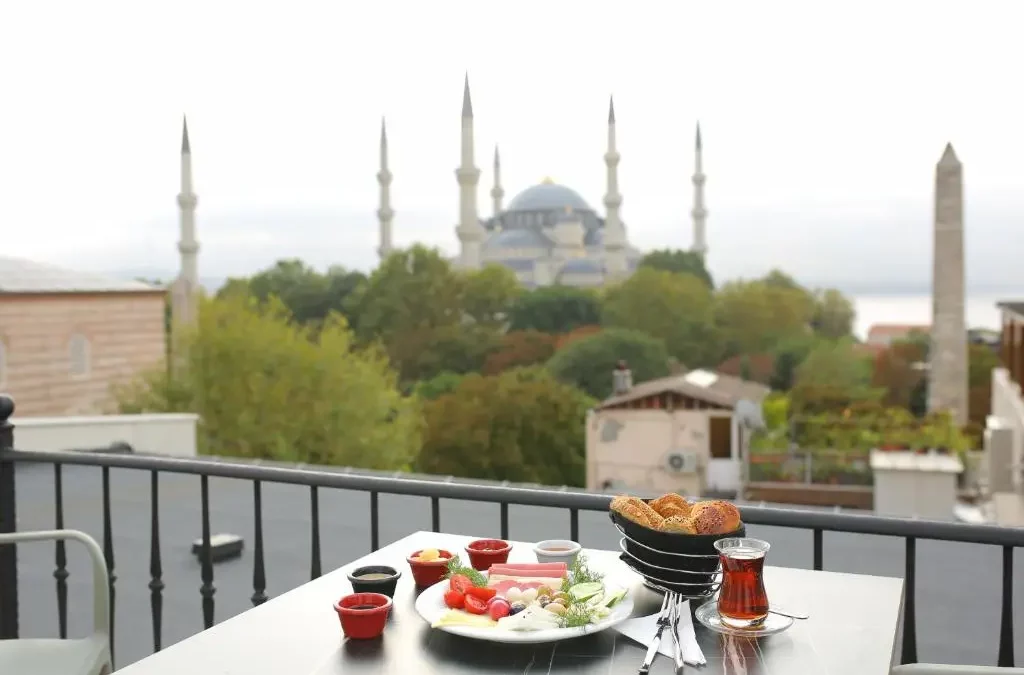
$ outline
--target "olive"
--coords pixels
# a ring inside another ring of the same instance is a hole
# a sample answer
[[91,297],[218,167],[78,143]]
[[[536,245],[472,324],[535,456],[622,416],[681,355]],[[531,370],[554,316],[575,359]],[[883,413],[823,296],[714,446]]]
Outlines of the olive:
[[526,605],[522,602],[513,602],[510,606],[510,610],[509,614],[514,615],[526,609]]
[[556,593],[552,596],[552,600],[560,603],[565,605],[569,599],[569,595],[566,593],[561,591]]
[[560,616],[565,614],[566,610],[566,606],[556,602],[548,604],[545,608],[546,610]]

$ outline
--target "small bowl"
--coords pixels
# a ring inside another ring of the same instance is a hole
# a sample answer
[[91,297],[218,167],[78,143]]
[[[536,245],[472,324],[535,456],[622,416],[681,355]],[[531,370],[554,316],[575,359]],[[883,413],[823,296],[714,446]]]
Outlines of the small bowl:
[[537,543],[533,549],[539,563],[564,563],[571,568],[582,547],[579,543],[568,540],[546,540]]
[[[355,569],[347,575],[355,593],[378,593],[393,598],[397,582],[402,574],[390,566],[366,566]],[[365,578],[364,575],[372,575],[374,578]]]
[[449,559],[454,555],[447,550],[438,550],[440,556],[437,560],[426,562],[415,559],[423,552],[419,550],[410,555],[407,560],[413,575],[414,582],[417,588],[426,588],[439,582],[446,576]]
[[378,593],[354,593],[345,596],[335,603],[334,608],[338,615],[343,632],[349,639],[372,639],[381,636],[392,607],[392,600],[388,596]]
[[495,564],[503,564],[507,562],[512,546],[508,542],[497,539],[482,539],[471,542],[465,549],[467,553],[472,567],[480,571],[485,571]]

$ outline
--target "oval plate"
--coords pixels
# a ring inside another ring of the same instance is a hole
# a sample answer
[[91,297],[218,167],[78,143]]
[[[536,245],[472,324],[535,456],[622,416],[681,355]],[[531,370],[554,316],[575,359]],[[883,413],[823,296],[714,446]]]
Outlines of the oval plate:
[[[495,642],[529,644],[548,643],[580,637],[603,631],[616,625],[632,616],[634,605],[630,592],[612,608],[610,615],[600,622],[585,627],[561,628],[538,631],[515,631],[495,627],[491,628],[451,625],[437,627],[438,630],[469,638]],[[449,588],[449,580],[443,580],[421,592],[415,603],[416,610],[427,623],[431,625],[448,611],[443,599],[445,593]],[[616,584],[612,582],[613,587],[630,588],[629,584]]]
[[737,628],[724,624],[718,610],[717,601],[709,601],[699,607],[694,614],[695,618],[703,625],[711,630],[722,634],[752,638],[765,637],[783,632],[793,625],[794,619],[778,614],[770,613],[762,624],[755,628]]

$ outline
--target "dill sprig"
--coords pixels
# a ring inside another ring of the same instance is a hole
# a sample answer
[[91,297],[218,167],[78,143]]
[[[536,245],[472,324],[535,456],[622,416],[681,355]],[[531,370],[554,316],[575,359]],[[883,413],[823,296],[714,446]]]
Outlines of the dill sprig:
[[474,586],[487,587],[487,578],[474,568],[463,566],[459,556],[454,554],[448,561],[446,578],[450,578],[455,575],[462,575],[468,578]]
[[591,569],[584,554],[580,553],[576,557],[563,582],[561,590],[568,593],[572,586],[583,583],[603,582],[603,575]]
[[561,618],[560,625],[564,628],[576,628],[585,627],[591,624],[594,616],[594,609],[585,602],[573,600],[570,600],[570,604],[567,606],[565,614]]

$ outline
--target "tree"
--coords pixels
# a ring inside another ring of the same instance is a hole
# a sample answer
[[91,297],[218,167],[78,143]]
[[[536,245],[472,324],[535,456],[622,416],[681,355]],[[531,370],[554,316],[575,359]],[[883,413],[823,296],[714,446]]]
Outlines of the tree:
[[557,485],[583,486],[585,479],[585,443],[586,415],[594,402],[579,391],[558,381],[541,369],[515,369],[496,376],[470,375],[463,379],[453,391],[423,405],[426,427],[423,446],[417,461],[418,470],[430,473],[484,479]]
[[813,309],[813,299],[803,288],[786,286],[781,280],[764,281],[738,281],[726,283],[716,294],[715,301],[716,321],[721,333],[726,356],[772,351],[780,342],[809,333]]
[[478,323],[489,327],[499,327],[504,325],[523,290],[514,273],[506,267],[490,264],[477,271],[470,271],[465,274],[462,303],[463,312]]
[[262,304],[244,294],[233,294],[202,302],[196,330],[184,338],[186,361],[173,377],[162,367],[117,392],[120,409],[126,413],[191,411],[201,416],[200,447],[204,453],[394,470],[409,468],[419,446],[422,420],[417,400],[403,397],[396,386],[396,377],[384,355],[374,348],[358,348],[342,315],[330,313],[318,330],[295,323],[282,302],[274,297]]
[[815,294],[813,315],[811,323],[816,333],[821,337],[829,339],[838,339],[847,337],[851,335],[856,314],[853,302],[836,289],[826,289]]
[[262,303],[272,296],[279,297],[294,319],[301,323],[318,323],[323,321],[331,311],[342,313],[351,322],[353,318],[350,305],[354,292],[367,280],[362,273],[338,267],[331,267],[326,274],[321,274],[298,259],[285,259],[247,279],[229,279],[218,292],[218,298],[237,293],[250,294]]
[[638,383],[669,375],[668,363],[669,357],[662,341],[637,331],[611,328],[573,342],[557,352],[547,364],[548,370],[562,382],[575,386],[595,399],[602,400],[611,395],[613,370],[620,360],[625,360],[632,372],[633,382]]
[[433,400],[450,393],[455,390],[464,378],[464,375],[459,374],[448,371],[445,371],[427,380],[421,380],[416,383],[413,389],[413,393],[422,400]]
[[482,369],[482,373],[492,375],[517,367],[524,367],[543,364],[555,353],[557,337],[537,331],[513,331],[502,336],[500,347],[488,355]]
[[791,409],[799,415],[847,408],[856,403],[880,400],[883,391],[871,387],[871,368],[868,360],[855,352],[851,340],[819,344],[796,370],[794,385],[790,393]]
[[600,324],[601,317],[600,303],[596,294],[589,290],[567,286],[556,285],[539,288],[522,294],[511,311],[509,329],[514,330],[534,330],[552,334],[567,333],[581,326]]
[[774,351],[774,364],[771,376],[768,381],[769,386],[776,391],[787,391],[792,388],[797,368],[820,342],[814,336],[802,335],[784,341],[778,345]]
[[635,329],[662,340],[669,354],[692,366],[709,366],[718,362],[721,354],[715,332],[713,300],[711,292],[705,283],[692,274],[669,272],[642,266],[626,281],[608,290],[603,303],[603,318],[605,326]]
[[713,279],[705,266],[704,258],[698,252],[681,250],[664,249],[652,251],[644,256],[640,262],[639,268],[645,267],[669,272],[691,274],[704,282],[709,289],[714,289]]
[[922,380],[926,379],[926,372],[922,367],[927,361],[927,349],[919,342],[907,340],[896,340],[887,348],[876,355],[873,366],[872,385],[885,391],[882,401],[886,405],[892,407],[902,407],[912,411],[914,405],[914,399]]
[[449,367],[444,357],[458,354],[462,347],[476,343],[470,329],[463,329],[462,295],[465,281],[436,250],[415,245],[412,249],[394,252],[373,272],[354,302],[357,317],[357,333],[363,343],[378,341],[383,344],[403,381],[427,378],[446,370],[462,372],[462,367]]
[[988,417],[991,412],[991,373],[993,369],[1000,366],[1000,359],[998,353],[992,348],[984,344],[975,344],[971,343],[968,349],[969,420],[984,429]]

